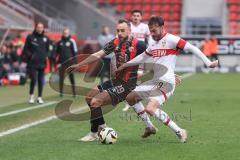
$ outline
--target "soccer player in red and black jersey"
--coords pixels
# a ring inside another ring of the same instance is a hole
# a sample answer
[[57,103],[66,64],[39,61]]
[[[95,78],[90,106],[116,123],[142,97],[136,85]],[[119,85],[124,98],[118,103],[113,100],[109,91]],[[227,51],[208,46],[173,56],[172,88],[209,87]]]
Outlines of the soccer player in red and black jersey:
[[[97,132],[99,128],[103,128],[106,126],[103,118],[102,113],[101,106],[112,104],[114,106],[121,102],[125,100],[126,96],[136,87],[138,66],[135,66],[124,70],[117,75],[114,79],[107,81],[100,85],[94,88],[88,93],[86,97],[86,101],[90,108],[91,112],[91,132],[79,140],[87,142],[88,141],[93,141],[97,139]],[[103,49],[93,54],[86,59],[79,63],[71,66],[67,69],[70,71],[81,66],[91,63],[113,52],[116,57],[116,64],[117,68],[134,58],[140,54],[145,51],[146,47],[145,43],[134,38],[131,35],[130,23],[122,18],[118,23],[116,27],[117,37],[105,45]],[[144,138],[156,133],[156,129],[150,120],[147,114],[144,110],[142,103],[139,103],[133,107],[135,111],[141,118],[144,122],[146,126],[145,133],[141,136]]]

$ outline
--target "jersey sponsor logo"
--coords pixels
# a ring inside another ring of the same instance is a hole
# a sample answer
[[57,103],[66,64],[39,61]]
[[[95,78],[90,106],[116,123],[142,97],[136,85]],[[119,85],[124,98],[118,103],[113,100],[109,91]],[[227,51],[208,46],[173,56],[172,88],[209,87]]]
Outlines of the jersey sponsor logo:
[[153,57],[159,57],[166,56],[167,52],[168,51],[161,49],[157,49],[159,50],[153,50],[152,53]]
[[177,55],[178,53],[178,51],[173,49],[154,49],[156,50],[152,50],[150,54],[153,56],[151,57],[160,57],[170,55]]

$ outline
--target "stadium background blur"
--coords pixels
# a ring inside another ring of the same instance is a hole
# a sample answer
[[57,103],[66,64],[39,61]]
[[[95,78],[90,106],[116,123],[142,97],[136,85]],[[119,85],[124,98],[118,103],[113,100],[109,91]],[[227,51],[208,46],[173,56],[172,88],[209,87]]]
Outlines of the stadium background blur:
[[[186,80],[185,88],[183,87],[178,90],[174,100],[170,102],[170,105],[182,106],[188,118],[190,103],[196,118],[191,124],[185,121],[181,122],[186,124],[195,137],[200,136],[194,140],[188,146],[179,150],[178,145],[169,143],[162,141],[167,147],[163,145],[160,150],[151,150],[155,153],[159,153],[159,158],[164,153],[169,153],[170,159],[193,159],[197,155],[202,159],[221,159],[226,158],[231,159],[235,159],[239,158],[237,148],[239,148],[239,135],[237,131],[239,124],[225,121],[228,118],[239,123],[239,118],[233,118],[235,114],[239,113],[239,88],[240,56],[240,0],[66,0],[0,0],[0,73],[3,69],[4,55],[10,53],[10,58],[7,62],[12,69],[6,74],[0,74],[0,112],[3,113],[25,108],[30,106],[26,104],[27,94],[27,87],[11,86],[8,84],[17,85],[20,83],[11,80],[12,73],[20,74],[25,73],[25,65],[21,63],[20,55],[27,35],[33,31],[35,22],[43,22],[46,28],[46,32],[50,39],[55,42],[60,40],[63,29],[67,27],[71,30],[72,36],[77,42],[80,57],[97,51],[100,47],[97,38],[101,31],[102,26],[109,26],[113,34],[115,25],[118,19],[123,17],[130,19],[132,9],[139,9],[143,11],[143,21],[147,23],[148,19],[152,14],[162,16],[165,20],[165,27],[168,32],[181,36],[195,45],[200,48],[205,38],[214,35],[218,40],[218,55],[221,63],[221,67],[210,71],[205,69],[202,62],[197,58],[189,53],[184,53],[180,55],[177,61],[176,72],[183,73],[203,73],[216,72],[212,83],[211,74],[196,74],[190,79],[196,83]],[[87,131],[87,123],[78,131],[73,130],[75,125],[82,126],[75,123],[66,125],[59,122],[53,122],[59,125],[47,124],[46,128],[35,128],[34,133],[46,131],[43,135],[37,135],[38,139],[29,140],[28,133],[32,136],[31,132],[24,132],[13,137],[18,144],[18,151],[16,151],[16,156],[24,158],[37,159],[47,158],[47,156],[54,156],[47,150],[52,147],[55,148],[52,153],[58,153],[58,147],[63,151],[59,156],[53,155],[61,159],[68,150],[71,153],[74,160],[78,157],[77,143],[72,142],[74,138],[78,138],[80,132],[85,133],[84,126]],[[15,117],[5,117],[0,120],[0,133],[8,130],[42,118],[47,116],[52,115],[55,102],[62,100],[57,93],[47,86],[44,95],[48,101],[53,101],[48,109],[41,109],[41,111],[31,111],[32,117],[25,113]],[[134,131],[123,130],[124,125],[113,121],[112,124],[122,135],[127,132],[126,137],[122,136],[123,147],[120,143],[118,147],[125,151],[118,155],[126,158],[134,153],[139,153],[134,159],[141,159],[140,155],[144,153],[149,156],[148,159],[155,159],[151,155],[145,152],[141,153],[134,149],[129,151],[124,148],[126,144],[138,143],[139,139],[133,138],[130,133],[139,134]],[[8,149],[16,144],[10,138],[2,140],[1,134],[0,138],[5,149],[0,152],[3,157],[7,159],[15,156]],[[34,148],[37,142],[45,147],[43,153],[39,153],[39,157],[33,157],[34,154],[21,154],[26,151],[20,149],[21,144],[25,144],[24,139],[28,142],[27,148],[30,153],[38,153],[39,147]],[[199,97],[205,100],[213,106],[209,111],[217,114],[213,121],[208,109],[208,105],[201,101],[196,101]],[[216,122],[215,131],[198,136],[200,131],[211,128]],[[61,146],[55,147],[63,140],[68,143],[66,144],[70,149],[73,145],[76,149],[70,150]],[[85,159],[93,159],[91,153],[85,154],[87,151],[82,148],[81,153],[84,153]],[[147,142],[146,147],[156,148],[153,139]],[[123,116],[118,109],[114,114],[106,119],[116,118],[114,116]],[[99,146],[93,146],[101,152],[94,153],[107,159],[112,159],[104,157],[101,153],[104,153]],[[84,100],[80,97],[75,106],[84,105]],[[44,73],[51,73],[50,63],[49,61]],[[173,109],[167,109],[172,113],[176,111],[182,112],[179,108],[173,106]],[[229,133],[221,125],[236,129]],[[108,155],[113,156],[118,154],[118,150],[110,148],[114,150]],[[80,144],[87,149],[92,149],[93,144],[88,145]],[[56,142],[52,142],[49,137],[57,137]],[[41,144],[41,138],[45,141],[49,140],[47,144]],[[82,73],[86,72],[87,68],[80,68]],[[107,75],[107,69],[102,71],[102,75]],[[183,156],[182,153],[190,153],[190,156]],[[231,106],[230,114],[227,110],[227,106]],[[129,123],[134,128],[140,128],[134,124]],[[162,133],[165,138],[173,138]],[[55,130],[47,130],[48,126],[51,129],[55,127]],[[64,139],[63,133],[69,135]],[[61,127],[67,130],[62,133]],[[211,94],[203,96],[208,91]],[[97,71],[90,71],[93,75]],[[210,149],[217,149],[216,153]],[[195,124],[201,125],[198,129]],[[15,98],[13,102],[12,98],[13,94]],[[227,135],[231,132],[232,137]],[[185,91],[186,87],[190,92]],[[70,127],[70,134],[67,132]],[[215,108],[219,105],[219,110]],[[140,145],[145,145],[143,141]],[[147,148],[139,147],[143,150]],[[220,94],[221,98],[216,95]],[[201,110],[205,109],[206,113]],[[227,118],[224,120],[220,117]],[[189,136],[191,141],[192,135]],[[50,145],[51,141],[54,145]],[[126,139],[131,139],[130,142]]]

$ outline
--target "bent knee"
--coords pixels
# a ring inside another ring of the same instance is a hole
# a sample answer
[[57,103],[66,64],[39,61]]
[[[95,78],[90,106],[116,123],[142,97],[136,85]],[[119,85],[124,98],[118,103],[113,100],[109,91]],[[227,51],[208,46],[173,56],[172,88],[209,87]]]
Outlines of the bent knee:
[[94,92],[92,89],[90,92],[88,92],[85,98],[86,103],[87,103],[89,106],[93,98],[98,92]]
[[142,100],[138,97],[132,94],[130,94],[126,97],[125,101],[126,100],[130,106],[132,106],[139,102],[140,101]]
[[129,105],[132,106],[137,103],[136,102],[136,101],[133,100],[133,98],[127,97],[126,96],[126,100]]
[[157,109],[153,107],[149,107],[149,106],[145,108],[145,112],[146,112],[152,116],[153,116],[156,110]]
[[85,100],[88,105],[90,105],[92,98],[93,97],[87,96],[86,95]]
[[90,106],[93,107],[101,107],[103,104],[103,100],[95,98],[92,98],[90,102]]

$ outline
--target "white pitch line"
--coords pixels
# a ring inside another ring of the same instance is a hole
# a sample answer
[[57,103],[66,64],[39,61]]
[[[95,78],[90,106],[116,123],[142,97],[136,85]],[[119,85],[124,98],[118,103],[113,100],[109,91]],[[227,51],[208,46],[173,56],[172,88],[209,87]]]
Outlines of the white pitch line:
[[[54,116],[50,116],[46,118],[33,122],[27,124],[14,128],[1,132],[0,133],[0,137],[5,137],[3,136],[9,135],[22,130],[32,127],[37,125],[42,124],[49,121],[56,119],[57,119],[57,116],[53,115]],[[81,109],[77,109],[71,112],[74,113],[79,112],[88,108],[87,106],[85,106],[83,107],[79,108]]]
[[41,124],[52,120],[58,118],[55,116],[51,116],[44,119],[41,119],[41,120],[26,124],[16,128],[10,129],[6,131],[0,133],[0,137],[2,137],[16,132],[26,129],[30,127],[35,126],[39,124]]
[[192,76],[196,73],[193,72],[189,72],[191,73],[186,73],[181,75],[182,79],[184,79]]
[[1,117],[12,115],[23,112],[36,109],[45,107],[53,104],[58,103],[55,101],[51,101],[53,102],[50,102],[43,104],[31,107],[21,109],[13,111],[0,114],[0,118]]
[[[0,132],[0,137],[1,137],[12,134],[17,132],[31,127],[34,126],[45,123],[46,122],[56,119],[57,119],[57,116],[53,115],[55,116],[51,116],[37,121],[23,125],[19,127],[7,130],[7,131]],[[187,74],[183,74],[182,77],[184,79],[189,77],[195,74],[193,73],[185,73]],[[88,108],[89,107],[85,106],[81,108],[74,111],[72,112],[78,112],[84,110]]]

